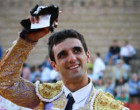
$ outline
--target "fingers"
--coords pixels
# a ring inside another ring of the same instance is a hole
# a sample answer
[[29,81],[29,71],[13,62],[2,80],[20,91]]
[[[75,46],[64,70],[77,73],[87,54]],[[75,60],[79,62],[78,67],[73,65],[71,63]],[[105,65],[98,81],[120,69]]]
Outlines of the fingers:
[[63,12],[61,11],[60,9],[59,14]]
[[54,27],[57,28],[58,24],[58,22],[56,21],[54,21]]
[[[58,17],[54,22],[53,24],[56,29],[58,25]],[[61,11],[60,9],[59,14],[63,12]]]
[[31,23],[34,23],[32,24],[37,23],[39,22],[39,16],[35,17],[31,16],[29,18]]

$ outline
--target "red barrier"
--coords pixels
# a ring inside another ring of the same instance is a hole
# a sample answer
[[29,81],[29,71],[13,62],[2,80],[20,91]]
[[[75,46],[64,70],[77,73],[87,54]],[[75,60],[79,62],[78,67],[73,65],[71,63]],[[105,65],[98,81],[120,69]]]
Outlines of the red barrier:
[[131,110],[140,110],[140,103],[134,104],[129,103],[124,105],[129,108]]

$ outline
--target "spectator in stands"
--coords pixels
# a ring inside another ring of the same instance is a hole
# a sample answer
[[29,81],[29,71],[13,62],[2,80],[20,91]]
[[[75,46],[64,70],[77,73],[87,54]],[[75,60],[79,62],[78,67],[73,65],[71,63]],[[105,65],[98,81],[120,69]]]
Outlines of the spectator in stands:
[[130,65],[125,63],[123,59],[120,59],[122,64],[122,67],[126,70],[127,74],[129,74],[131,70],[131,66]]
[[35,81],[40,81],[40,77],[42,77],[40,75],[36,75],[34,80],[33,83],[37,82]]
[[92,56],[90,59],[90,61],[87,65],[87,68],[92,70],[93,72],[93,63],[94,61]]
[[107,77],[106,79],[105,86],[105,92],[109,92],[110,94],[114,95],[115,84],[116,83],[112,82],[112,78],[111,77]]
[[50,61],[49,56],[46,56],[45,61],[41,64],[42,68],[48,67],[48,68],[52,70],[53,69],[50,63]]
[[100,89],[104,91],[105,91],[106,87],[105,89],[105,84],[103,78],[100,78],[97,82],[96,89]]
[[31,73],[30,67],[26,66],[25,67],[24,66],[22,70],[21,77],[23,77],[25,79],[30,81],[30,77]]
[[35,66],[35,65],[31,67],[31,71],[30,80],[31,82],[35,82],[35,80],[39,79],[37,80],[41,80],[38,78],[40,78],[41,74],[41,69],[40,71],[41,66],[39,65],[40,66]]
[[41,73],[41,77],[40,78],[41,82],[51,82],[51,78],[50,73],[51,75],[51,69],[47,67],[45,67]]
[[3,54],[3,50],[1,44],[0,46],[0,61],[1,59]]
[[88,67],[87,69],[88,77],[94,82],[93,78],[94,79],[93,73],[93,69],[92,68],[94,67]]
[[113,44],[109,47],[109,51],[106,53],[105,58],[104,60],[105,64],[109,64],[109,61],[111,64],[115,64],[117,60],[118,58],[119,60],[120,52],[120,46],[118,45],[118,41],[117,40],[113,40]]
[[133,73],[132,76],[133,77],[129,80],[128,85],[129,83],[130,93],[129,91],[130,95],[131,100],[129,100],[133,103],[138,102],[140,97],[140,81],[138,77],[138,74],[137,73]]
[[59,71],[58,73],[57,71],[53,69],[50,74],[51,82],[53,83],[59,81],[61,78],[60,73],[59,75]]
[[93,76],[94,78],[93,73],[93,62],[94,62],[92,57],[91,56],[90,61],[87,65],[87,69],[88,77],[93,81],[94,81],[93,78],[94,80]]
[[126,80],[128,80],[128,69],[126,68],[125,67],[123,63],[123,60],[119,59],[118,61],[117,59],[116,65],[112,67],[111,73],[111,77],[112,77],[114,83],[116,80],[118,80],[122,77]]
[[59,78],[59,73],[54,70],[49,69],[51,68],[45,67],[41,73],[41,77],[40,78],[41,82],[57,82],[55,81],[59,80],[60,76]]
[[100,53],[95,53],[93,56],[93,62],[94,60],[93,67],[93,76],[94,80],[93,78],[94,81],[98,80],[103,77],[103,71],[104,71],[106,67],[103,61],[100,57]]
[[132,58],[134,58],[135,54],[136,56],[136,51],[132,45],[130,44],[129,43],[127,40],[125,40],[123,46],[121,48],[120,54],[121,58],[123,58],[126,64],[130,64],[129,63]]
[[116,84],[115,89],[116,97],[114,97],[118,100],[122,101],[123,102],[127,102],[125,103],[129,102],[129,88],[128,84],[123,77],[120,77],[120,79],[116,80]]

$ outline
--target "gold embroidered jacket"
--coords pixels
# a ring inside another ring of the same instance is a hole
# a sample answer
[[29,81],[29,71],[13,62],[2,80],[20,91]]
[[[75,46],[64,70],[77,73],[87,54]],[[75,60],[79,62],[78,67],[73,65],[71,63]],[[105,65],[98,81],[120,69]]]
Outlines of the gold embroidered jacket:
[[18,105],[30,108],[32,108],[36,107],[39,103],[40,101],[38,97],[35,92],[35,85],[30,82],[25,80],[26,79],[22,79],[19,75],[20,70],[23,64],[27,58],[28,55],[30,51],[34,47],[35,43],[29,43],[24,40],[20,38],[18,40],[14,42],[12,47],[11,48],[7,50],[2,59],[0,63],[0,95],[4,97],[5,98],[10,100]]
[[[47,102],[47,107],[52,107],[49,109],[56,110],[63,110],[66,103],[66,98],[62,89],[63,82],[60,82],[53,84],[46,83],[42,84],[36,83],[36,86],[30,82],[20,77],[19,73],[22,66],[25,61],[26,60],[29,53],[35,45],[35,43],[30,43],[20,38],[15,42],[14,42],[12,47],[11,48],[7,50],[0,63],[0,95],[10,100],[18,105],[29,108],[34,108],[39,105],[39,103],[40,103],[39,109],[39,110],[43,110],[43,103],[41,103],[40,102]],[[99,90],[94,89],[91,94],[89,98],[85,107],[78,109],[81,110],[126,110],[121,102],[114,100],[114,98],[110,95]]]
[[[63,83],[61,82],[63,81],[60,81],[54,84],[51,84],[47,83],[39,84],[39,82],[36,82],[36,92],[38,96],[42,101],[47,102],[48,102],[46,106],[46,110],[64,110],[66,103],[66,98],[64,94],[64,92],[62,88]],[[78,110],[127,110],[129,109],[125,108],[122,102],[115,100],[114,101],[114,97],[111,94],[107,93],[105,93],[101,90],[96,90],[94,87],[84,107],[79,108]]]

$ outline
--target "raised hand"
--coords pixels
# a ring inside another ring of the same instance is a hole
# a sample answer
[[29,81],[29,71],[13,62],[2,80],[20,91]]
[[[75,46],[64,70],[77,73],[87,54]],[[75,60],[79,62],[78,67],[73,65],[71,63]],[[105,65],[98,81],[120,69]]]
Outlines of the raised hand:
[[[50,32],[48,31],[53,31],[53,29],[57,27],[58,23],[59,8],[58,7],[53,5],[49,6],[40,6],[36,5],[31,11],[30,14],[31,12],[31,17],[30,15],[29,19],[25,19],[21,21],[21,25],[25,28],[24,29],[20,34],[20,38],[21,37],[26,40],[28,41],[32,41],[35,42],[39,40],[39,39],[43,37],[47,34]],[[31,28],[31,24],[38,23],[39,21],[39,16],[46,15],[49,14],[51,15],[50,20],[50,26],[48,27],[36,29],[29,29]]]

